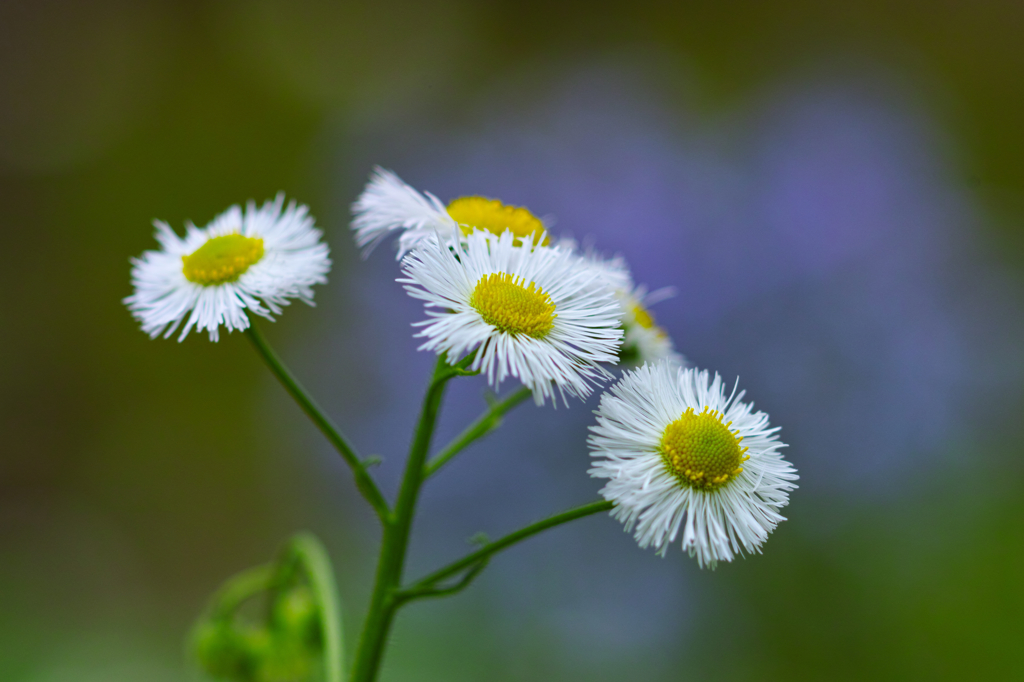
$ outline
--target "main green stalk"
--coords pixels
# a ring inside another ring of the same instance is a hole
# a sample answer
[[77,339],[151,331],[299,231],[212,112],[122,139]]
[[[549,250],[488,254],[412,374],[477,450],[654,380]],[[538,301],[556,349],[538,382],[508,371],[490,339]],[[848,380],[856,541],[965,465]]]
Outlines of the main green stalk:
[[[525,387],[491,404],[486,412],[460,434],[428,464],[427,459],[447,382],[455,376],[478,374],[465,368],[472,362],[473,354],[450,366],[443,354],[439,359],[423,402],[395,506],[391,509],[361,460],[336,427],[284,365],[267,343],[250,314],[250,326],[247,333],[255,348],[284,387],[352,468],[358,488],[377,513],[383,525],[383,533],[373,593],[361,633],[350,678],[351,682],[373,682],[377,678],[391,625],[398,607],[412,600],[453,594],[465,588],[486,565],[492,555],[547,529],[612,508],[612,502],[599,501],[566,511],[530,525],[495,541],[486,543],[474,552],[402,589],[403,570],[417,501],[423,482],[469,445],[486,435],[500,424],[501,417],[532,394]],[[342,653],[337,645],[328,649],[330,679],[336,679],[342,664]],[[333,610],[324,616],[340,625],[340,618]],[[445,587],[438,584],[461,575],[461,579]],[[322,582],[327,580],[328,569],[315,576]]]
[[429,450],[447,380],[463,372],[449,366],[443,354],[439,359],[423,403],[398,496],[392,517],[384,528],[374,589],[356,653],[351,678],[352,682],[371,682],[376,679],[391,624],[399,602],[397,597],[401,584],[403,568],[417,499],[424,476],[424,466]]

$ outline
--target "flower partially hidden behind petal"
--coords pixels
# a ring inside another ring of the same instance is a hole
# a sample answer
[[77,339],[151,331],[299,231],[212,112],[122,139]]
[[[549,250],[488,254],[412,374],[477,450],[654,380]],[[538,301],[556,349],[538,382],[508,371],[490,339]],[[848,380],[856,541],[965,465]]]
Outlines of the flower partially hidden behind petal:
[[616,289],[616,297],[622,309],[622,323],[625,334],[623,346],[620,356],[620,363],[625,367],[634,367],[663,360],[682,366],[686,364],[686,358],[676,351],[671,336],[661,327],[657,325],[653,313],[649,310],[649,306],[674,295],[674,289],[663,289],[648,293],[643,285],[626,289]]
[[624,331],[624,337],[619,356],[618,363],[625,368],[633,368],[648,362],[654,362],[664,359],[682,366],[686,364],[685,357],[676,351],[672,337],[656,323],[649,306],[674,296],[675,289],[665,288],[649,293],[645,286],[637,286],[623,256],[604,257],[591,246],[582,247],[572,238],[563,238],[558,241],[558,247],[577,252],[587,266],[595,272],[594,285],[612,290],[621,308],[621,324]]
[[364,190],[352,206],[353,217],[352,226],[357,246],[363,249],[364,258],[382,240],[391,233],[401,230],[402,234],[399,243],[398,259],[422,241],[435,238],[439,234],[444,240],[456,232],[457,224],[440,201],[432,194],[419,192],[407,184],[391,171],[376,166]]
[[454,199],[446,206],[433,194],[418,191],[404,182],[394,172],[376,167],[364,190],[352,206],[353,220],[351,225],[357,246],[363,249],[364,258],[383,239],[393,233],[400,232],[397,257],[399,259],[422,244],[440,239],[443,243],[459,237],[463,242],[466,235],[482,230],[498,236],[509,230],[514,235],[516,244],[526,241],[546,246],[550,242],[545,222],[523,207],[508,205],[499,200],[480,196],[465,196]]
[[703,567],[730,560],[744,552],[757,552],[777,524],[785,519],[778,511],[787,504],[798,477],[793,467],[778,451],[786,445],[778,440],[778,427],[769,427],[768,415],[741,401],[743,393],[727,395],[719,375],[710,380],[708,372],[682,368],[665,360],[627,373],[603,395],[588,441],[594,463],[589,475],[609,480],[600,493],[616,505],[612,513],[635,537],[641,547],[654,546],[662,555],[682,530],[682,546]]
[[221,324],[230,331],[246,329],[249,325],[246,310],[270,319],[295,297],[313,306],[313,285],[325,283],[330,266],[329,250],[306,207],[292,202],[284,208],[284,194],[279,194],[275,200],[257,208],[254,202],[249,202],[244,212],[237,206],[231,207],[202,229],[187,223],[185,237],[179,237],[165,222],[155,221],[156,238],[162,249],[143,253],[142,258],[134,259],[131,275],[134,293],[123,300],[148,335],[170,337],[184,320],[179,338],[181,342],[193,328],[208,331],[211,341],[217,341]]

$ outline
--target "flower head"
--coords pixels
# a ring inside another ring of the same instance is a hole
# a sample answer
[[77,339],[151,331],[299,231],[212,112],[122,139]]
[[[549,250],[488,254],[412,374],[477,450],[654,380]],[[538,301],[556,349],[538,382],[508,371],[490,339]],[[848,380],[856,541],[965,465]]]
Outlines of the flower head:
[[649,306],[674,294],[672,289],[663,289],[653,292],[647,292],[643,286],[615,290],[615,295],[621,307],[622,313],[622,323],[625,334],[622,349],[620,353],[620,363],[626,366],[634,367],[663,360],[679,365],[685,365],[685,358],[676,351],[671,336],[662,328],[656,324],[654,314],[650,311]]
[[617,505],[612,514],[633,531],[641,547],[655,546],[662,555],[682,530],[682,546],[704,566],[732,560],[736,554],[756,551],[783,518],[778,511],[788,503],[789,492],[797,487],[795,469],[777,451],[786,446],[777,439],[778,427],[769,428],[768,415],[741,401],[744,392],[727,396],[720,377],[664,361],[628,372],[603,395],[589,441],[594,465],[589,472],[592,477],[609,479],[600,494]]
[[498,200],[479,196],[460,197],[450,202],[447,206],[431,193],[418,191],[401,180],[395,173],[378,167],[374,170],[366,187],[352,207],[353,216],[352,227],[357,245],[367,253],[381,240],[393,232],[401,231],[398,246],[398,260],[424,242],[438,239],[449,241],[457,236],[462,238],[476,231],[485,231],[497,235],[509,230],[518,242],[529,241],[535,244],[548,244],[548,238],[544,223],[526,208],[507,205]]
[[457,358],[476,350],[471,369],[483,371],[496,389],[510,374],[530,388],[539,404],[552,395],[555,388],[562,395],[587,396],[598,381],[608,376],[598,363],[614,362],[623,332],[618,328],[619,308],[608,290],[592,286],[594,274],[577,256],[565,249],[537,246],[529,240],[521,241],[509,230],[498,236],[486,231],[476,231],[447,245],[436,240],[425,242],[402,261],[405,278],[400,279],[411,296],[425,301],[429,319],[417,324],[424,328],[416,335],[427,339],[420,347]]
[[637,286],[624,258],[619,255],[609,258],[602,255],[590,246],[582,247],[572,238],[562,238],[558,243],[559,247],[577,252],[588,267],[596,273],[595,285],[611,289],[621,308],[621,325],[624,331],[624,338],[618,362],[625,367],[636,367],[648,362],[654,362],[665,359],[680,365],[685,365],[685,358],[676,351],[672,339],[664,329],[657,325],[649,307],[675,295],[675,289],[665,288],[649,293],[645,286]]
[[208,331],[212,341],[218,340],[219,326],[224,325],[229,331],[246,329],[249,325],[245,310],[269,318],[295,297],[313,305],[312,285],[325,283],[330,266],[329,251],[305,206],[297,206],[294,201],[284,208],[284,194],[279,195],[259,208],[251,201],[243,211],[236,205],[218,216],[204,229],[187,223],[185,236],[181,238],[163,221],[155,221],[156,237],[162,249],[145,252],[141,258],[132,260],[132,281],[135,291],[123,301],[151,337],[172,335],[184,320],[179,342],[194,328]]

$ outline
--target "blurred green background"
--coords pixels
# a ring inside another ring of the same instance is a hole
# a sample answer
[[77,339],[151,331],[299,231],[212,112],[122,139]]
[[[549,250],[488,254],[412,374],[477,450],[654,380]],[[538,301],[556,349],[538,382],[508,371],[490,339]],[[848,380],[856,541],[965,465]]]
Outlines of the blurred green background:
[[[351,646],[372,578],[376,528],[344,472],[236,334],[214,344],[195,334],[182,343],[146,339],[119,301],[130,292],[128,258],[153,247],[151,220],[204,223],[233,203],[270,198],[281,189],[310,207],[331,246],[335,268],[314,309],[293,305],[267,333],[347,429],[397,408],[389,349],[413,354],[406,326],[417,314],[402,308],[386,332],[367,328],[387,306],[365,291],[396,276],[384,248],[363,263],[347,235],[348,208],[373,163],[389,165],[425,190],[498,193],[502,182],[460,189],[451,177],[475,177],[459,146],[502,124],[486,107],[530,111],[560,83],[553,75],[621,61],[654,85],[659,128],[683,135],[691,125],[716,131],[724,148],[763,102],[797,82],[857,81],[884,101],[912,102],[911,128],[927,127],[949,185],[970,207],[957,238],[971,245],[972,267],[939,269],[951,305],[970,308],[995,340],[976,346],[990,361],[981,398],[953,403],[966,427],[944,432],[905,467],[870,466],[850,483],[844,465],[816,468],[828,448],[812,453],[784,429],[804,481],[784,523],[759,555],[706,573],[676,550],[663,560],[640,550],[607,518],[584,521],[595,531],[537,542],[540,555],[522,571],[500,571],[450,602],[412,606],[400,616],[383,680],[941,680],[1024,678],[1024,496],[1020,439],[1021,386],[1020,297],[1024,264],[1024,6],[1017,2],[736,2],[555,4],[535,2],[72,2],[0,3],[0,195],[4,209],[0,373],[0,679],[21,682],[131,682],[198,679],[182,652],[183,637],[208,596],[227,575],[267,559],[293,531],[309,527],[325,540],[337,565]],[[486,500],[465,500],[451,513],[493,534],[592,497],[582,440],[588,407],[573,407],[573,467],[537,474],[552,495],[507,517],[487,517]],[[694,318],[673,330],[681,350],[702,365],[713,358],[727,377],[739,371],[718,336],[687,346]],[[617,583],[655,586],[646,601],[620,596],[612,608],[600,606]],[[462,526],[447,547],[422,550],[417,569],[461,552]],[[588,563],[559,563],[571,552],[621,569],[587,584]],[[978,279],[991,279],[1001,299],[952,300]],[[828,397],[834,377],[810,373],[798,391]],[[904,427],[910,433],[950,419],[946,412],[925,412]],[[648,638],[630,631],[663,592]],[[834,440],[871,436],[876,423],[866,419]],[[409,394],[419,394],[426,370],[398,377]],[[744,311],[751,346],[760,340],[757,309]],[[668,277],[657,285],[678,285],[681,320],[693,293]],[[763,387],[754,400],[771,411],[774,397]],[[402,405],[399,443],[413,418]],[[500,594],[534,595],[525,608]],[[509,428],[523,428],[534,413],[528,408]],[[393,483],[397,454],[380,475]],[[809,330],[832,323],[827,315],[806,322]],[[543,610],[570,614],[552,626]],[[610,556],[630,555],[627,571]],[[556,426],[564,411],[542,417]]]

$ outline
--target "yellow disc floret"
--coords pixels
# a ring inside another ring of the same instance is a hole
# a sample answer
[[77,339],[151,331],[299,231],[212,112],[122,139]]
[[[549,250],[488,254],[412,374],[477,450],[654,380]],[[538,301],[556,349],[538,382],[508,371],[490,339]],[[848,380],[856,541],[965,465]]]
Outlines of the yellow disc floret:
[[504,332],[514,335],[522,334],[538,339],[545,337],[552,329],[554,325],[556,307],[550,296],[532,281],[527,287],[525,281],[505,273],[492,273],[479,278],[469,302],[481,315],[485,322]]
[[655,322],[653,314],[642,305],[637,303],[632,306],[632,313],[637,325],[645,329],[651,329],[655,327]]
[[660,452],[667,470],[682,483],[694,489],[709,491],[722,487],[742,472],[741,463],[750,458],[745,454],[748,448],[739,446],[742,440],[737,431],[730,431],[731,422],[723,423],[723,413],[706,408],[698,414],[690,407],[677,419],[667,426],[662,437]]
[[191,254],[183,257],[183,273],[189,281],[205,286],[222,284],[235,281],[264,256],[263,239],[247,237],[237,233],[212,238]]
[[517,244],[528,238],[535,244],[547,245],[549,241],[542,222],[526,208],[507,205],[498,200],[479,196],[469,196],[456,199],[449,203],[447,210],[450,216],[459,224],[463,234],[467,235],[476,230],[485,230],[499,235],[508,230],[515,236]]

